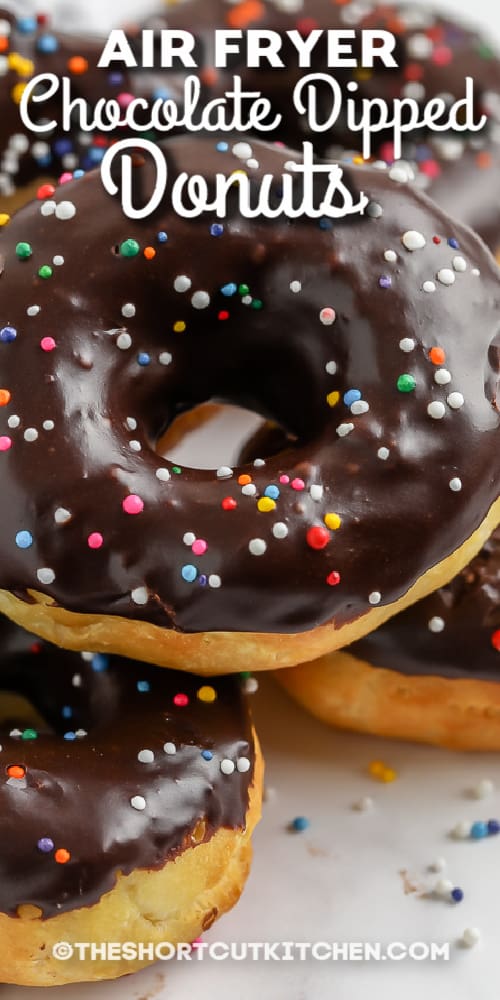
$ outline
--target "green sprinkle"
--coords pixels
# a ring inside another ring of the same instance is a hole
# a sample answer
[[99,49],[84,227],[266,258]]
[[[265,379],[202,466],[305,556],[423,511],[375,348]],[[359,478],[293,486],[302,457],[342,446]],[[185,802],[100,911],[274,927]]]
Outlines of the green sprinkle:
[[240,295],[245,296],[249,295],[250,291],[250,290],[249,286],[245,284],[240,284],[238,290]]
[[182,473],[182,468],[178,466],[172,466],[172,473],[179,475]]
[[140,251],[140,245],[136,240],[128,239],[120,244],[120,254],[125,257],[134,257],[138,255]]
[[414,391],[416,387],[416,380],[412,375],[408,374],[403,374],[398,378],[397,385],[398,390],[402,393],[409,393]]
[[49,279],[53,273],[53,269],[48,265],[44,265],[39,268],[38,273],[39,276],[44,279]]
[[257,311],[261,310],[263,308],[263,304],[262,300],[257,299],[253,299],[251,304],[251,308]]
[[252,675],[250,671],[242,671],[244,672],[240,672],[240,677],[244,680],[245,680],[249,679]]
[[493,58],[494,54],[492,48],[488,45],[483,42],[478,46],[478,51],[481,58],[488,60]]
[[16,246],[16,254],[19,259],[28,259],[32,254],[32,248],[30,244],[26,242],[19,242]]
[[22,739],[25,740],[33,740],[37,738],[38,734],[36,730],[29,728],[28,728],[23,731],[22,735]]

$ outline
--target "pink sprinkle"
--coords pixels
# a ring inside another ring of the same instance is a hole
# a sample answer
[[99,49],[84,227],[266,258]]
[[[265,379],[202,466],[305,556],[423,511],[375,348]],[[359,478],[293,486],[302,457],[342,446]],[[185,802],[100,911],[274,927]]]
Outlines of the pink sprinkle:
[[290,480],[289,476],[285,475],[281,475],[279,480],[282,485],[285,485],[289,484]]
[[208,547],[206,541],[201,539],[197,539],[192,546],[192,550],[194,554],[198,556],[202,556],[206,552]]
[[69,182],[74,179],[73,178],[73,174],[72,173],[67,171],[62,174],[59,179],[59,184],[64,184]]
[[135,98],[132,94],[123,92],[117,98],[119,104],[121,108],[127,108]]
[[432,56],[432,62],[439,66],[443,66],[448,65],[452,61],[453,55],[452,51],[449,47],[445,46],[439,46],[434,49]]
[[321,310],[320,315],[320,321],[325,325],[331,325],[335,322],[336,318],[336,313],[334,309],[330,307],[326,307]]
[[130,494],[122,501],[122,507],[125,513],[132,515],[140,514],[144,508],[144,502],[138,495]]
[[202,937],[197,937],[191,944],[191,948],[194,952],[197,949],[202,942],[203,941]]
[[46,352],[49,352],[55,349],[56,345],[54,338],[50,337],[45,337],[41,340],[40,345],[41,349]]
[[175,705],[179,707],[184,707],[188,705],[189,699],[187,695],[183,693],[179,693],[175,695],[173,700]]
[[12,440],[7,436],[0,436],[0,451],[7,451],[11,448],[12,444]]
[[299,491],[303,491],[305,487],[305,484],[303,480],[299,478],[295,478],[292,482],[291,485],[294,490]]
[[431,178],[437,178],[442,173],[439,163],[435,160],[432,159],[419,164],[419,168],[420,172]]
[[96,550],[102,547],[104,539],[102,535],[97,532],[93,532],[88,537],[88,544],[89,548]]

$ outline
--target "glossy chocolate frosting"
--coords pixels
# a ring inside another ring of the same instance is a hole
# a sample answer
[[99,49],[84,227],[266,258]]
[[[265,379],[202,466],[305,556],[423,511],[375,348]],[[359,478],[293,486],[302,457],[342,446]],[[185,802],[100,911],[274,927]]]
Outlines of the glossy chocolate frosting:
[[[118,871],[126,875],[137,869],[159,869],[195,843],[209,840],[220,828],[244,829],[255,760],[255,753],[249,709],[240,678],[211,678],[207,687],[198,678],[116,657],[66,652],[37,640],[5,619],[0,619],[0,731],[3,780],[0,784],[0,912],[15,916],[19,906],[30,903],[40,908],[44,918],[95,903],[114,886]],[[45,721],[34,728],[10,714],[5,718],[5,692],[22,694]],[[222,760],[235,764],[233,774],[222,773]]]
[[351,646],[347,651],[357,658],[377,667],[392,669],[407,675],[432,675],[453,678],[473,678],[494,681],[500,681],[500,531],[497,531],[477,557],[448,585],[400,614],[367,637]]
[[[378,169],[350,168],[344,178],[353,190],[363,189],[370,203],[365,216],[339,221],[332,230],[326,221],[244,220],[232,204],[224,223],[208,215],[190,222],[173,214],[167,201],[154,218],[132,223],[103,189],[98,172],[61,188],[52,201],[27,207],[5,228],[0,245],[3,267],[0,283],[0,458],[0,586],[29,601],[32,589],[43,592],[68,610],[124,616],[183,631],[300,632],[326,622],[351,622],[378,603],[389,604],[400,598],[425,571],[447,557],[479,527],[499,493],[499,271],[480,241],[414,190]],[[154,445],[176,414],[212,397],[246,406],[274,419],[298,439],[295,447],[254,466],[209,472],[174,467],[156,456]],[[240,139],[225,153],[211,140],[185,139],[165,147],[171,178],[203,167],[206,178],[243,167]],[[256,185],[263,173],[275,173],[278,187],[291,153],[254,142],[246,166]],[[152,185],[150,166],[136,167],[136,181],[146,192]]]

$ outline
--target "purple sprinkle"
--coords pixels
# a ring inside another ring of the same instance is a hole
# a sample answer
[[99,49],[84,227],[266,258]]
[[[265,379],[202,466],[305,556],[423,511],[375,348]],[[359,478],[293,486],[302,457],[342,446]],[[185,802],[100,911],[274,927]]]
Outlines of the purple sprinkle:
[[51,853],[54,849],[54,843],[51,839],[47,837],[43,837],[38,841],[37,846],[39,850],[43,853]]
[[392,285],[392,281],[391,276],[387,275],[382,275],[379,279],[379,286],[383,289],[389,289]]

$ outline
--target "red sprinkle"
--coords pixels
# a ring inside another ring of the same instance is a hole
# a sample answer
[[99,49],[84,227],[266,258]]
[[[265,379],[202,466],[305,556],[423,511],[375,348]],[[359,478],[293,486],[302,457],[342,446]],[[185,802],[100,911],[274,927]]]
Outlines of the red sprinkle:
[[329,586],[336,586],[341,583],[341,579],[340,575],[337,571],[333,571],[327,576],[326,581]]
[[230,511],[236,509],[238,505],[236,500],[232,497],[228,496],[228,497],[224,498],[221,505],[225,511]]
[[500,652],[500,629],[494,632],[491,637],[491,642],[494,649]]
[[437,245],[441,244],[441,238],[435,235],[434,237],[433,235],[433,243]]
[[44,184],[39,187],[37,191],[37,199],[42,200],[52,197],[56,190],[54,186],[50,184]]
[[224,311],[220,311],[218,315],[218,319],[221,321],[226,321],[230,318],[230,313],[227,311],[222,310]]
[[173,700],[174,704],[178,707],[186,707],[189,703],[189,697],[183,693],[179,693],[174,696]]
[[330,533],[326,527],[314,526],[307,531],[306,540],[309,547],[315,550],[323,550],[328,544],[331,537]]

